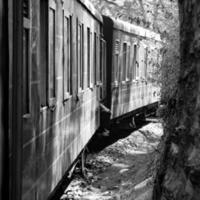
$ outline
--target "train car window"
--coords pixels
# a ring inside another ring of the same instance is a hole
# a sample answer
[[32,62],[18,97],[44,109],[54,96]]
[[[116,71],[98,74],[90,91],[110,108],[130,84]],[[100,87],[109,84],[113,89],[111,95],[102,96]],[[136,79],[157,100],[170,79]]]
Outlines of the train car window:
[[[93,56],[90,56],[90,88],[94,87],[93,86],[94,80],[94,66],[91,65],[92,62],[93,64],[94,58]],[[93,49],[93,43],[92,36],[92,32],[90,32],[90,55],[92,55]]]
[[143,70],[145,70],[144,75],[146,80],[148,77],[148,73],[147,75],[148,71],[147,73],[148,68],[147,70],[148,66],[147,67],[148,59],[148,47],[146,47],[145,50],[145,61],[144,65],[145,69]]
[[98,35],[96,38],[96,62],[97,60],[96,66],[97,64],[96,69],[96,77],[97,81],[96,81],[98,86],[99,84],[100,86],[100,50],[99,52],[100,48],[99,37]]
[[30,19],[30,0],[23,0],[23,17],[27,19]]
[[84,49],[83,40],[84,34],[83,25],[79,23],[78,18],[77,21],[77,64],[78,78],[77,82],[78,88],[78,92],[82,91],[83,89],[83,75],[84,77],[83,70],[84,63],[83,54]]
[[140,66],[140,78],[145,78],[145,49],[143,44],[141,44],[140,47],[140,59],[139,57],[140,61],[139,59],[140,63],[138,64],[140,64],[139,68]]
[[100,90],[100,99],[103,99],[105,97],[106,89],[105,84],[106,86],[106,44],[105,40],[101,39],[101,59],[100,74],[100,81],[101,79],[102,86]]
[[63,75],[63,82],[64,96],[64,100],[68,99],[71,96],[72,92],[72,17],[70,16],[66,16],[64,12],[64,21],[63,19],[64,27],[63,35],[64,41],[64,58]]
[[129,81],[131,77],[130,68],[130,45],[128,46],[127,57],[127,61],[126,74],[126,81]]
[[97,35],[98,34],[94,33],[94,44],[93,42],[94,48],[93,46],[94,50],[94,84],[98,83],[97,82]]
[[56,90],[56,76],[55,59],[55,45],[56,40],[55,25],[55,5],[52,0],[52,2],[50,2],[49,11],[49,52],[48,75],[48,94],[49,106],[51,106],[55,104]]
[[77,47],[77,59],[76,57],[77,65],[77,77],[78,75],[77,80],[77,89],[78,91],[80,90],[79,86],[80,88],[80,69],[81,61],[80,56],[81,46],[80,41],[81,27],[77,18],[77,31],[76,29],[77,33],[77,39],[76,43]]
[[103,41],[100,37],[100,72],[99,76],[101,77],[99,77],[101,84],[103,81],[103,49],[104,51],[103,46]]
[[43,107],[47,106],[47,82],[48,64],[47,60],[48,60],[48,39],[47,34],[48,36],[48,5],[46,0],[41,0],[40,3],[40,95],[41,107]]
[[77,76],[76,81],[77,87],[77,91],[79,91],[79,74],[80,68],[79,70],[80,66],[80,57],[79,59],[80,55],[79,56],[80,48],[80,30],[78,18],[77,17],[76,24],[76,72]]
[[137,48],[136,53],[136,63],[135,61],[136,69],[136,79],[139,78],[140,74],[140,68],[139,63],[140,65],[139,60],[139,55],[140,57],[139,52],[139,48],[140,47],[136,46],[136,50]]
[[135,80],[136,78],[136,64],[137,50],[137,45],[135,44],[133,48],[133,52],[134,50],[133,55],[134,53],[133,58],[133,62],[132,67],[133,71],[132,72],[132,79]]
[[114,62],[113,71],[114,79],[113,79],[116,84],[117,84],[118,80],[118,72],[119,68],[118,70],[119,66],[119,56],[120,48],[120,44],[119,40],[116,40],[115,42],[114,53],[115,51],[114,56]]
[[123,48],[122,57],[123,55],[122,64],[122,81],[126,81],[127,69],[127,43],[123,43]]
[[31,64],[30,60],[31,56],[30,39],[30,30],[31,26],[30,17],[30,1],[28,0],[23,0],[23,114],[26,114],[30,113],[30,107],[31,83]]
[[84,74],[85,70],[84,67],[85,69],[84,62],[84,24],[82,24],[81,27],[81,72],[80,77],[81,75],[80,80],[81,78],[81,84],[80,82],[81,86],[80,84],[81,89],[84,89]]
[[100,91],[100,99],[103,99],[103,89],[102,85],[103,79],[103,41],[100,37],[100,64],[99,75],[99,79],[101,84]]
[[90,73],[91,69],[91,63],[90,60],[91,62],[90,57],[90,42],[91,44],[90,39],[90,29],[91,28],[87,27],[87,87],[90,87],[91,79],[91,71]]
[[100,39],[100,64],[99,79],[101,83],[103,83],[104,75],[104,68],[105,60],[103,60],[107,58],[104,58],[105,50],[105,42],[101,37]]
[[103,75],[103,85],[105,86],[103,91],[103,95],[105,98],[106,94],[107,90],[106,91],[107,77],[107,48],[106,43],[107,42],[103,41],[103,73],[102,71]]

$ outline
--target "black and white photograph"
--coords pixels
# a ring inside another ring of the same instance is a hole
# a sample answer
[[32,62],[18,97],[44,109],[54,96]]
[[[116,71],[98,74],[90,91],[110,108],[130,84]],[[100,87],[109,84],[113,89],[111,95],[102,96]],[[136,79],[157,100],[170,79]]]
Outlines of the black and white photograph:
[[200,200],[200,0],[0,0],[0,200]]

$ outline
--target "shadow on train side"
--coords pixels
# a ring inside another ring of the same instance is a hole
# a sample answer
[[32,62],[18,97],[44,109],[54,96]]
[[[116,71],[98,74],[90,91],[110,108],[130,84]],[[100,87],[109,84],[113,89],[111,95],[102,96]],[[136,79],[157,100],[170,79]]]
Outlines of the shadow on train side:
[[[132,132],[138,130],[138,129],[151,122],[144,119],[146,118],[142,114],[134,117],[132,117],[126,118],[120,121],[116,121],[115,123],[112,123],[109,125],[106,124],[104,128],[102,127],[100,127],[96,133],[92,138],[87,146],[90,153],[95,153],[99,152],[105,148],[111,145],[120,139],[128,137]],[[106,122],[106,118],[105,116],[105,120]]]
[[[60,197],[63,193],[64,189],[67,187],[71,180],[69,177],[69,174],[71,170],[71,167],[73,167],[73,164],[77,162],[78,157],[74,160],[73,155],[72,157],[71,149],[73,149],[75,153],[79,152],[81,144],[81,140],[79,145],[77,145],[73,146],[73,145],[74,141],[78,138],[80,138],[80,136],[74,133],[81,133],[81,125],[84,123],[82,122],[84,111],[84,106],[82,103],[82,99],[81,99],[76,102],[72,101],[70,107],[69,105],[64,108],[66,113],[67,109],[68,111],[68,106],[69,106],[71,110],[70,111],[71,115],[66,119],[63,125],[64,131],[63,129],[60,133],[59,139],[55,141],[52,147],[52,149],[56,149],[56,146],[59,147],[59,152],[62,152],[59,161],[60,159],[60,164],[56,165],[55,166],[52,170],[52,180],[49,182],[53,183],[57,177],[55,176],[59,176],[59,182],[54,184],[52,187],[54,188],[53,193],[52,191],[47,200],[60,199]],[[94,120],[94,116],[90,116],[90,121],[93,117]],[[77,111],[74,111],[76,107],[78,107]],[[64,130],[68,130],[67,134]],[[55,158],[51,159],[55,161]],[[67,129],[66,128],[66,127],[71,127]],[[57,131],[54,132],[59,132],[59,130]],[[79,124],[79,126],[76,125]],[[65,170],[68,169],[67,171]]]

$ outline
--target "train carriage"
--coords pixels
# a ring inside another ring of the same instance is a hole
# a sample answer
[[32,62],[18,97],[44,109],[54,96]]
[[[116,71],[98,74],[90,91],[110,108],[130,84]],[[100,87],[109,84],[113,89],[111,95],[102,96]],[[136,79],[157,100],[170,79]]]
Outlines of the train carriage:
[[104,98],[104,93],[102,88],[105,54],[105,42],[102,37],[102,17],[94,8],[88,0],[73,0],[69,1],[57,0],[21,0],[17,2],[9,0],[8,19],[9,41],[9,75],[8,79],[10,82],[9,98],[10,106],[8,110],[9,114],[9,127],[12,127],[9,138],[10,148],[9,152],[10,172],[10,189],[13,196],[9,199],[29,199],[40,200],[47,199],[53,191],[63,176],[74,162],[99,126],[100,121],[99,101]]
[[114,19],[104,16],[104,36],[107,43],[107,88],[108,100],[106,105],[110,108],[111,112],[111,119],[119,118],[125,115],[136,113],[141,110],[147,106],[153,105],[158,102],[159,98],[159,87],[151,81],[152,77],[153,63],[158,63],[157,57],[161,46],[161,42],[160,35],[147,29],[119,20]]
[[0,0],[0,199],[4,199],[8,194],[8,189],[9,185],[8,180],[8,87],[9,89],[8,81],[7,76],[8,78],[8,39],[7,18],[7,6],[6,1],[2,0]]

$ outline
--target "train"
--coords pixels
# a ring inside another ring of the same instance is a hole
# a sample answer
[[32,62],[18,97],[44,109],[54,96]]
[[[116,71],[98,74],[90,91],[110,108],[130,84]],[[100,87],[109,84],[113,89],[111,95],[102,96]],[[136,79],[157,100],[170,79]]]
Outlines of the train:
[[0,191],[1,199],[18,200],[40,200],[49,199],[62,178],[71,167],[84,148],[101,125],[101,109],[102,105],[110,110],[110,121],[114,121],[124,116],[133,115],[159,102],[159,88],[152,80],[151,75],[154,68],[155,62],[159,62],[161,41],[160,35],[150,30],[100,14],[88,0],[0,0],[0,111],[1,115],[0,122]]

